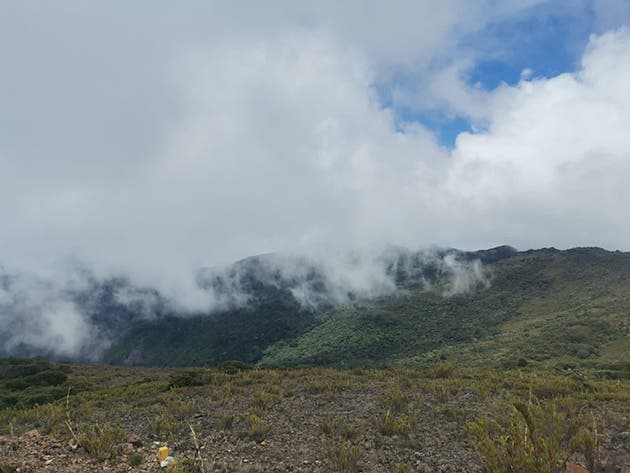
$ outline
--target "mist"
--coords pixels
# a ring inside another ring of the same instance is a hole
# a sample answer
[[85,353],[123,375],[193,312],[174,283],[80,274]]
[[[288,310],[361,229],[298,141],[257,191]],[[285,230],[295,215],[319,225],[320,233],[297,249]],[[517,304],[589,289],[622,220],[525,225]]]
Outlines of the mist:
[[[472,250],[506,243],[519,248],[596,246],[630,250],[630,222],[622,217],[630,197],[630,98],[630,34],[626,10],[620,2],[580,0],[561,5],[546,0],[413,2],[364,5],[360,2],[306,4],[278,1],[262,7],[222,2],[192,2],[182,9],[163,2],[109,2],[99,5],[65,0],[58,2],[4,2],[0,19],[0,264],[5,275],[0,290],[0,331],[5,351],[52,350],[59,356],[99,354],[114,336],[100,320],[99,305],[104,299],[118,323],[158,318],[169,312],[187,317],[248,306],[254,296],[245,288],[242,274],[228,265],[253,255],[268,255],[262,270],[272,284],[285,284],[304,310],[388,295],[399,289],[387,272],[389,248],[421,249],[454,247]],[[528,67],[517,80],[490,87],[471,81],[476,65],[499,58],[509,62],[519,49],[518,38],[492,36],[499,27],[554,14],[573,19],[593,15],[593,24],[568,67],[546,75]],[[490,284],[483,266],[440,257],[439,265],[450,278],[442,294],[447,298]],[[469,123],[448,145],[423,118],[432,114]]]
[[[201,268],[187,281],[195,281],[188,287],[180,286],[178,291],[162,292],[156,288],[140,286],[124,276],[111,276],[106,279],[99,279],[83,266],[67,273],[64,280],[44,274],[14,273],[3,271],[0,275],[0,337],[3,343],[2,354],[27,356],[44,355],[48,357],[97,361],[112,342],[134,324],[147,321],[159,321],[161,317],[206,317],[244,308],[256,311],[256,304],[271,291],[279,291],[293,298],[303,311],[320,312],[332,306],[359,306],[378,298],[405,291],[406,285],[430,289],[432,282],[441,281],[443,297],[449,297],[469,293],[488,286],[488,275],[479,260],[464,260],[456,253],[435,250],[417,251],[390,248],[380,252],[358,253],[269,254],[249,258],[221,268]],[[426,277],[428,270],[433,276]]]

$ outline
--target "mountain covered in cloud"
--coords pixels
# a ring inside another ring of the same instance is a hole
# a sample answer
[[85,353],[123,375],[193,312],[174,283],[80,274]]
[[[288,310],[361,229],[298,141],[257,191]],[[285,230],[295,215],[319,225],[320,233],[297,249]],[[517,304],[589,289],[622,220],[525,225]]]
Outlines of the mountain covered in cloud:
[[[193,273],[199,266],[223,266],[251,254],[308,252],[315,248],[369,249],[385,245],[487,248],[506,241],[520,248],[592,246],[630,250],[628,221],[623,216],[629,195],[630,104],[626,87],[630,80],[630,13],[626,0],[527,0],[370,3],[359,1],[317,3],[276,1],[264,6],[194,1],[189,9],[143,0],[131,5],[111,1],[97,6],[67,0],[40,9],[9,1],[0,17],[0,56],[3,60],[0,82],[0,261],[12,272],[60,271],[69,259],[83,262],[100,279],[122,276],[178,299],[189,288],[189,304],[196,298]],[[445,142],[440,130],[461,122]]]
[[[413,357],[453,340],[444,334],[461,324],[461,343],[506,329],[519,312],[506,312],[507,300],[520,308],[538,305],[525,290],[550,280],[540,311],[560,315],[551,305],[563,287],[545,269],[502,248],[494,252],[501,259],[451,250],[418,252],[418,248],[488,248],[507,241],[519,248],[584,247],[630,250],[630,221],[624,217],[630,196],[630,5],[627,0],[478,0],[366,2],[362,0],[306,2],[279,0],[263,4],[192,0],[186,8],[150,1],[89,3],[66,0],[35,8],[28,2],[5,2],[0,17],[0,217],[0,353],[150,364],[213,364],[232,357],[258,363],[354,363],[375,358],[378,346],[390,346],[378,358],[384,363]],[[315,340],[336,340],[329,334],[361,333],[367,338],[332,345],[353,347],[345,358],[315,351]],[[563,268],[571,261],[554,254],[560,271],[581,295],[599,281],[578,280]],[[383,328],[358,316],[369,309],[394,315]],[[503,275],[515,278],[515,295],[498,295]],[[437,329],[425,324],[444,313],[458,321]],[[530,282],[502,270],[523,263]],[[589,314],[599,313],[595,305],[585,302]],[[394,348],[403,339],[409,354]],[[588,268],[577,265],[577,274],[591,274]],[[620,282],[603,278],[612,288]]]
[[[270,332],[264,338],[272,341],[296,334],[312,323],[315,316],[335,306],[348,306],[390,295],[411,283],[428,285],[442,277],[450,278],[448,291],[455,293],[468,291],[487,280],[482,265],[497,254],[504,257],[511,249],[498,249],[487,252],[467,253],[454,250],[437,250],[418,252],[392,248],[377,255],[353,254],[333,259],[293,255],[271,254],[248,258],[223,268],[203,268],[195,272],[197,298],[205,297],[205,305],[188,305],[184,295],[181,300],[153,288],[138,286],[125,277],[100,279],[83,267],[76,269],[66,281],[28,274],[3,273],[0,288],[0,316],[3,328],[0,332],[3,354],[27,356],[41,354],[51,357],[66,357],[81,360],[99,360],[105,350],[111,353],[118,341],[134,331],[157,332],[168,338],[172,335],[166,327],[170,324],[230,325],[244,318],[243,333],[231,334],[242,343],[249,343],[248,337],[254,336],[263,324],[270,324]],[[229,343],[219,327],[214,335],[216,350],[229,352]],[[122,361],[133,361],[136,350]],[[267,345],[250,350],[259,354]],[[257,356],[249,354],[246,359],[253,362]],[[251,325],[250,317],[256,317],[257,323]],[[213,358],[198,362],[212,364]],[[144,361],[141,355],[136,361]]]
[[213,366],[232,359],[274,367],[313,365],[340,366],[429,366],[441,357],[467,366],[513,367],[520,363],[559,369],[580,368],[622,374],[630,369],[624,361],[628,350],[630,299],[630,254],[593,248],[529,250],[521,253],[507,246],[475,252],[449,250],[426,252],[390,250],[367,262],[354,255],[345,271],[305,256],[265,255],[248,258],[222,269],[200,269],[195,277],[214,305],[213,309],[203,312],[178,311],[178,304],[153,289],[139,288],[124,280],[91,281],[64,294],[82,316],[87,327],[73,352],[60,351],[60,339],[24,332],[30,328],[48,324],[50,315],[38,314],[45,319],[21,325],[17,322],[38,316],[36,312],[24,313],[17,296],[9,305],[6,296],[11,290],[10,278],[4,275],[3,330],[4,354],[40,355],[115,363],[166,366]]

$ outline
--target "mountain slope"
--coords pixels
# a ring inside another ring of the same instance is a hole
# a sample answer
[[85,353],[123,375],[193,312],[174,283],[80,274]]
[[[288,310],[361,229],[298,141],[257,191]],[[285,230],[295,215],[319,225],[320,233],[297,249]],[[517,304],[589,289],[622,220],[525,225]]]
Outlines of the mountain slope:
[[[594,370],[608,376],[628,376],[630,353],[630,254],[587,247],[561,251],[552,248],[519,252],[507,246],[488,250],[465,252],[451,249],[420,253],[392,249],[359,262],[350,257],[340,271],[328,262],[288,255],[265,255],[248,258],[221,270],[201,269],[196,276],[200,289],[219,302],[213,312],[181,312],[177,305],[152,288],[136,287],[123,278],[100,281],[92,277],[76,288],[64,289],[63,300],[71,300],[96,335],[85,340],[75,359],[155,366],[212,366],[234,359],[263,366],[278,367],[310,365],[377,367],[400,365],[423,368],[445,358],[461,366],[503,368],[532,366],[545,368]],[[20,276],[4,276],[0,281],[5,296],[0,302],[0,314],[12,322],[0,326],[0,354],[55,356],[27,343],[38,338],[45,304],[40,307],[31,303],[29,292],[14,289],[31,286],[20,282]],[[24,340],[19,346],[6,341]]]
[[616,377],[630,374],[630,254],[606,251],[594,248],[579,248],[566,251],[551,249],[524,252],[487,266],[493,276],[490,287],[460,296],[443,298],[441,286],[409,288],[406,293],[374,302],[363,307],[335,308],[324,316],[322,323],[292,343],[279,343],[269,349],[260,363],[265,366],[310,365],[352,366],[385,366],[396,364],[427,366],[442,358],[448,358],[463,366],[494,367],[513,367],[531,364],[560,368],[596,368]]
[[[213,365],[232,359],[253,363],[257,363],[275,342],[286,343],[308,332],[323,322],[327,312],[342,313],[345,307],[358,307],[374,299],[354,292],[344,284],[336,284],[325,268],[310,260],[297,258],[277,264],[272,254],[247,259],[233,265],[225,274],[205,276],[204,282],[230,295],[230,289],[237,285],[239,294],[245,294],[248,300],[246,306],[237,306],[212,314],[199,314],[183,317],[179,314],[172,313],[131,324],[123,336],[116,338],[111,348],[104,353],[103,361],[110,363],[141,364],[162,366]],[[422,287],[440,281],[458,271],[465,275],[468,263],[475,261],[489,263],[510,257],[516,251],[508,247],[500,247],[476,252],[463,252],[456,250],[444,250],[428,254],[393,250],[379,258],[379,269],[392,286],[384,292],[383,300],[389,300],[399,290]],[[476,276],[471,273],[463,284],[476,284]],[[435,295],[436,304],[443,303],[442,295]],[[431,312],[431,307],[426,300],[424,310]],[[445,263],[451,257],[453,262]]]

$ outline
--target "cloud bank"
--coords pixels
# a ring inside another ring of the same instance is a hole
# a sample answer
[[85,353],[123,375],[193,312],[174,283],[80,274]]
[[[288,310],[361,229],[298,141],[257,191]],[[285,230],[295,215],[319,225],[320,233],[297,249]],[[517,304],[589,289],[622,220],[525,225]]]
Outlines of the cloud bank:
[[205,317],[246,308],[256,311],[260,304],[279,297],[291,304],[291,296],[296,304],[295,311],[322,312],[334,305],[357,306],[411,287],[429,287],[435,282],[441,284],[444,297],[461,295],[488,285],[488,275],[478,260],[454,251],[411,252],[400,248],[391,248],[383,253],[361,252],[312,255],[308,256],[277,253],[248,258],[223,268],[200,268],[195,275],[195,298],[191,299],[190,294],[163,294],[154,288],[137,286],[125,277],[99,279],[87,270],[76,268],[62,279],[59,274],[47,275],[24,272],[13,274],[0,270],[0,355],[32,356],[36,355],[97,361],[105,350],[135,324],[162,320],[166,317]]

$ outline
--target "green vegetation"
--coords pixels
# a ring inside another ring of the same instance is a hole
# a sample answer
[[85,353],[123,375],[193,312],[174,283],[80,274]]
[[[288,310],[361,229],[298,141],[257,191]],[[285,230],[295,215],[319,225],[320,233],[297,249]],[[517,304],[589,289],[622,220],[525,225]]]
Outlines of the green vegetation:
[[84,448],[88,455],[101,462],[107,460],[112,461],[116,459],[118,455],[117,447],[124,439],[124,431],[118,426],[107,423],[100,425],[96,424],[90,425],[83,425],[79,433],[78,442]]
[[269,300],[256,305],[255,309],[239,309],[215,316],[202,315],[188,318],[170,317],[154,322],[145,322],[135,326],[104,355],[103,362],[116,364],[130,363],[157,366],[215,366],[226,361],[225,369],[231,371],[244,369],[246,365],[237,365],[234,360],[246,363],[254,363],[261,358],[265,349],[276,341],[294,338],[311,328],[316,321],[313,313],[301,311],[297,303],[284,295],[279,295]]
[[322,444],[324,449],[335,472],[342,473],[348,472],[349,473],[359,471],[359,464],[363,451],[361,447],[355,443],[360,433],[356,425],[347,419],[337,419],[330,413],[320,423],[322,432],[326,437]]
[[351,473],[360,471],[359,466],[359,462],[363,453],[361,448],[356,445],[352,445],[345,441],[339,443],[331,441],[326,443],[326,451],[333,467],[333,471],[339,473]]
[[630,253],[610,252],[595,248],[578,248],[564,251],[552,249],[533,250],[514,254],[507,252],[500,258],[485,257],[489,286],[480,285],[470,293],[447,297],[448,278],[434,280],[437,273],[426,267],[421,275],[432,281],[427,287],[418,276],[397,277],[400,290],[394,295],[352,305],[328,307],[320,313],[302,310],[287,290],[260,289],[265,296],[245,309],[232,310],[220,315],[185,318],[169,317],[135,326],[105,354],[104,362],[162,366],[223,366],[226,372],[234,373],[253,364],[268,368],[313,366],[383,368],[404,366],[422,369],[434,366],[438,360],[448,360],[460,367],[531,370],[541,368],[557,371],[586,371],[613,378],[630,376]]
[[595,422],[584,418],[576,411],[577,403],[570,399],[554,400],[545,403],[515,401],[508,410],[502,405],[504,412],[497,413],[492,420],[482,419],[469,424],[469,430],[477,439],[476,446],[483,458],[490,473],[501,473],[508,471],[527,473],[558,473],[566,471],[565,465],[570,456],[577,453],[582,454],[588,463],[589,471],[596,471],[596,453],[598,441]]
[[[361,305],[331,308],[320,314],[302,312],[280,294],[254,309],[237,311],[212,318],[168,319],[164,324],[138,327],[108,353],[108,361],[124,361],[136,349],[145,363],[161,365],[210,365],[214,368],[164,369],[69,365],[41,360],[0,360],[0,434],[21,434],[33,428],[65,441],[73,437],[95,460],[117,462],[117,447],[128,429],[143,426],[148,441],[174,441],[199,431],[200,440],[176,468],[197,471],[204,437],[250,448],[271,449],[297,438],[321,438],[298,455],[311,454],[335,471],[352,472],[379,465],[378,470],[408,472],[418,461],[413,452],[422,451],[426,443],[438,442],[442,428],[449,431],[448,446],[454,442],[472,459],[481,459],[489,472],[561,472],[568,458],[578,458],[594,472],[616,433],[628,431],[630,390],[630,254],[587,248],[563,251],[551,249],[523,252],[487,265],[491,284],[468,294],[444,297],[445,280],[437,280],[429,287],[404,279],[400,293]],[[231,458],[216,471],[238,471]]]
[[252,413],[246,416],[244,420],[246,428],[246,437],[254,441],[259,442],[263,442],[273,427],[269,424],[267,424],[256,414]]
[[62,397],[67,393],[64,384],[67,380],[67,368],[62,366],[54,366],[50,363],[40,358],[31,359],[0,359],[0,409],[12,407],[28,407],[53,401]]
[[[614,436],[626,431],[630,400],[630,379],[602,379],[584,374],[554,374],[541,370],[483,370],[460,367],[450,362],[440,362],[424,371],[404,368],[386,370],[309,368],[286,370],[252,369],[229,374],[219,369],[158,369],[84,365],[73,365],[66,384],[71,387],[69,396],[45,404],[31,407],[16,406],[0,410],[0,435],[19,436],[33,429],[59,439],[62,445],[73,439],[85,455],[102,462],[135,464],[142,456],[124,455],[125,434],[138,434],[146,446],[156,441],[177,445],[178,471],[197,471],[204,462],[220,471],[239,471],[238,459],[247,458],[252,462],[257,451],[272,463],[251,465],[251,471],[269,471],[267,467],[279,458],[296,468],[317,460],[324,469],[342,472],[367,471],[416,471],[417,452],[432,451],[423,470],[432,471],[443,461],[483,462],[489,472],[514,472],[560,471],[567,458],[577,455],[590,466],[620,452]],[[197,371],[204,383],[173,383],[173,380],[187,380]],[[223,458],[209,457],[221,451]],[[52,370],[65,365],[49,364]],[[630,460],[629,454],[618,461]],[[203,447],[216,444],[212,450]]]
[[138,466],[144,463],[144,457],[143,455],[138,453],[134,453],[129,456],[129,464],[132,466]]
[[321,316],[320,324],[291,342],[278,342],[267,350],[259,365],[269,367],[317,365],[340,367],[375,367],[405,366],[427,369],[441,359],[450,360],[460,367],[507,369],[515,368],[590,371],[606,377],[630,377],[630,254],[609,252],[599,249],[585,248],[562,251],[552,249],[523,252],[488,266],[491,276],[491,286],[468,294],[444,298],[441,284],[427,288],[416,286],[407,287],[406,292],[359,307],[336,308]]

